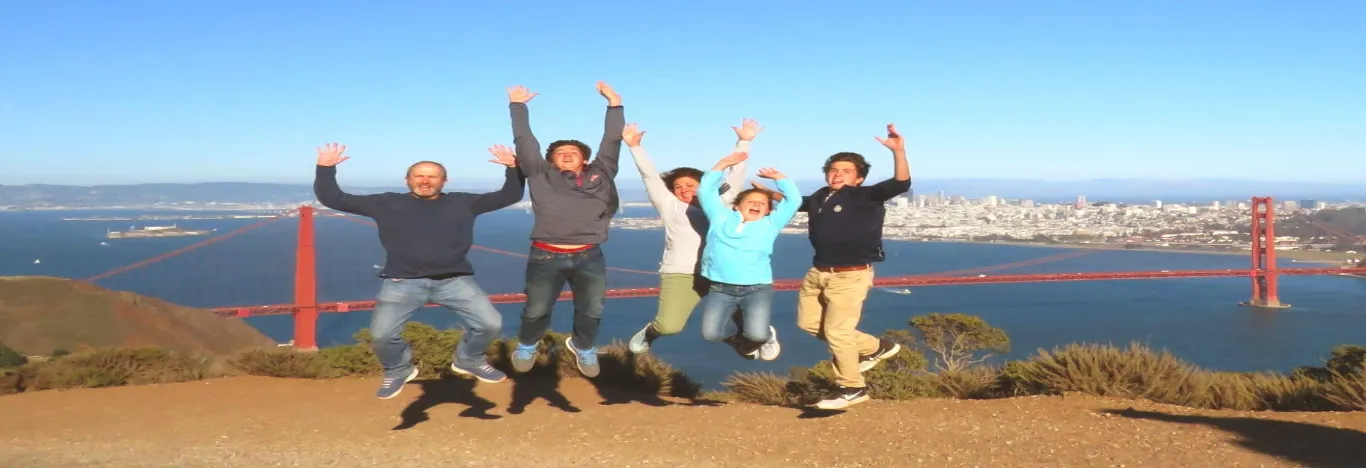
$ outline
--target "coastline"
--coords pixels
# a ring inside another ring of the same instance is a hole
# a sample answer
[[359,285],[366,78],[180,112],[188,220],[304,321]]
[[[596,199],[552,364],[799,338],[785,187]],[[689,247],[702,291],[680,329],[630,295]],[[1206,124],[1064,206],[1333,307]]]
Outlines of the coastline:
[[[990,245],[994,244],[1024,247],[1073,249],[1086,249],[1135,251],[1190,254],[1249,256],[1251,251],[1237,251],[1200,248],[1176,247],[1157,247],[1151,246],[1135,248],[1125,248],[1121,245],[1115,244],[1098,244],[1066,243],[1050,244],[1014,241],[976,241],[956,239],[930,240],[924,242],[942,242]],[[1282,250],[1277,252],[1278,260],[1293,260],[1297,263],[1307,263],[1340,266],[1344,265],[1344,260],[1336,260],[1324,257],[1325,252]],[[885,240],[892,240],[906,242],[923,242],[918,240],[886,238]]]
[[[1134,248],[1124,248],[1123,244],[1079,243],[1041,243],[1022,241],[980,241],[960,239],[917,239],[894,236],[884,236],[884,241],[892,241],[914,243],[963,243],[985,245],[1004,245],[1021,247],[1067,249],[1086,249],[1190,254],[1250,256],[1250,251],[1230,250],[1194,247],[1163,247],[1149,246]],[[1286,262],[1336,266],[1344,266],[1347,255],[1328,252],[1287,250],[1278,250],[1277,255],[1279,261]],[[663,228],[652,223],[643,225],[639,224],[614,223],[612,227],[616,228],[636,230],[657,230]],[[806,229],[789,227],[783,230],[782,235],[806,235]],[[1344,258],[1331,258],[1336,255]]]

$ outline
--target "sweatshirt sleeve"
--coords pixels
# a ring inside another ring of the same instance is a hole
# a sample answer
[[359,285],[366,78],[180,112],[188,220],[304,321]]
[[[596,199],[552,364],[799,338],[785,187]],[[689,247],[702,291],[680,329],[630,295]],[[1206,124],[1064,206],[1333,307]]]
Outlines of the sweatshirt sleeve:
[[379,195],[354,195],[346,193],[340,188],[336,178],[337,167],[333,166],[324,166],[318,165],[315,172],[314,192],[319,202],[326,207],[339,211],[373,218],[380,202]]

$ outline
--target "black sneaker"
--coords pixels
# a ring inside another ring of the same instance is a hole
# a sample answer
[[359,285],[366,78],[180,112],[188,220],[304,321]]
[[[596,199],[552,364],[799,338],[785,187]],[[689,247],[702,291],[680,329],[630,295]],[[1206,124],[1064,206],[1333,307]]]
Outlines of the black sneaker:
[[870,399],[867,389],[862,387],[858,388],[839,387],[839,389],[831,395],[823,400],[817,402],[815,406],[820,409],[834,410],[846,408],[855,404],[861,403]]
[[880,343],[878,350],[871,355],[865,356],[860,356],[859,365],[860,372],[866,372],[874,367],[882,361],[893,356],[899,352],[901,348],[899,344],[883,339]]
[[723,342],[729,345],[744,359],[753,360],[758,358],[761,344],[754,343],[742,335],[738,333],[724,339]]

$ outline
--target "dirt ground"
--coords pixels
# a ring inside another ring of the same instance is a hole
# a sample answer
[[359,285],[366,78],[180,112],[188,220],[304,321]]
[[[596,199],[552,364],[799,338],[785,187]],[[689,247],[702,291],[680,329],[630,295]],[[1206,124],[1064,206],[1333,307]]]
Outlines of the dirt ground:
[[414,381],[395,400],[374,400],[375,378],[318,381],[241,377],[170,385],[38,392],[0,397],[0,467],[366,467],[370,466],[585,467],[1084,467],[1349,467],[1366,467],[1366,413],[1250,413],[1199,411],[1135,401],[1078,396],[1021,398],[989,401],[926,400],[911,402],[869,402],[837,414],[741,404],[690,405],[599,390],[583,380],[506,382],[491,385],[460,379]]

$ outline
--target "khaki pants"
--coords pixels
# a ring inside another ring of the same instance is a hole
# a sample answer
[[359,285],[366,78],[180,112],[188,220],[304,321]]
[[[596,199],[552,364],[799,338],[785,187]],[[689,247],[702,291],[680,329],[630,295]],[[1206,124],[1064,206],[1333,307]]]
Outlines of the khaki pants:
[[658,310],[652,325],[656,332],[665,336],[679,333],[684,327],[695,308],[706,294],[709,282],[699,275],[668,273],[661,274]]
[[860,320],[863,304],[873,284],[874,271],[871,267],[865,270],[834,273],[822,272],[814,268],[809,269],[803,280],[798,299],[797,326],[828,344],[832,355],[837,385],[858,388],[867,386],[859,369],[859,359],[861,355],[871,355],[878,350],[880,343],[879,339],[856,329]]

